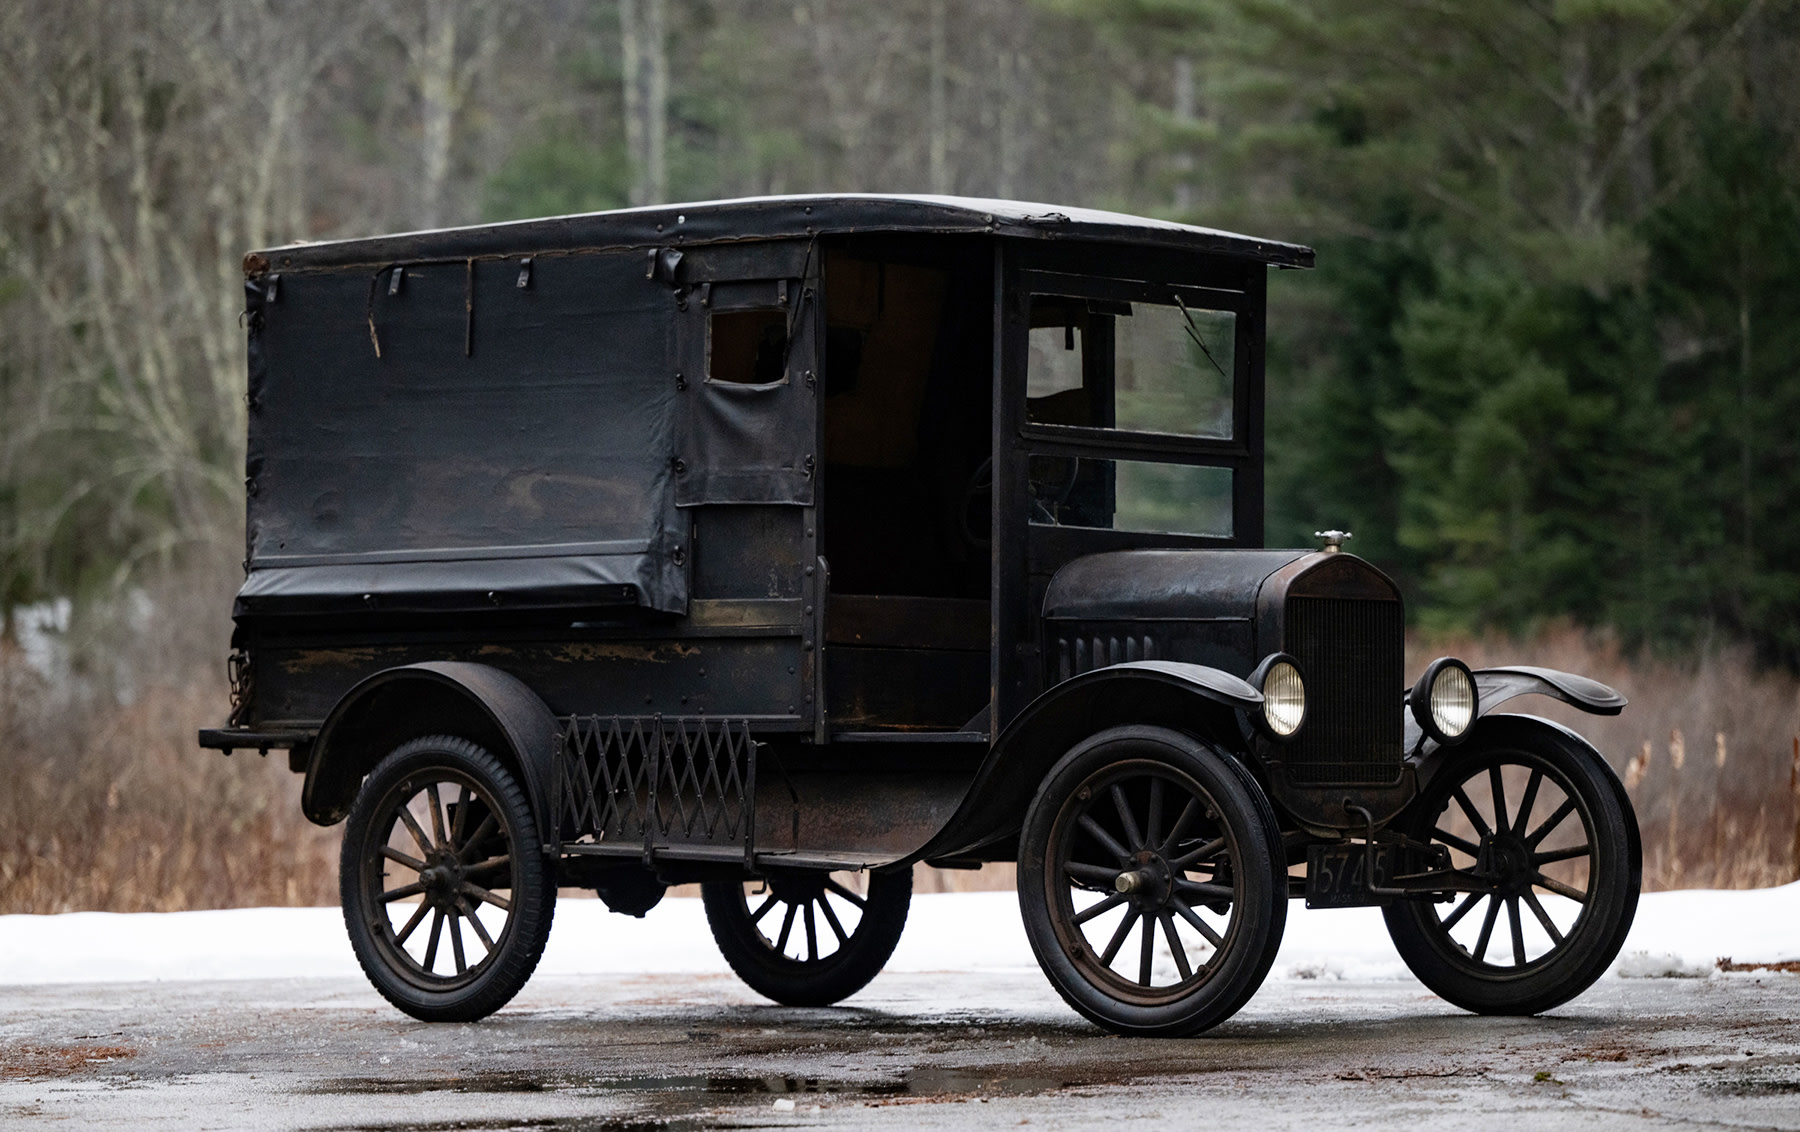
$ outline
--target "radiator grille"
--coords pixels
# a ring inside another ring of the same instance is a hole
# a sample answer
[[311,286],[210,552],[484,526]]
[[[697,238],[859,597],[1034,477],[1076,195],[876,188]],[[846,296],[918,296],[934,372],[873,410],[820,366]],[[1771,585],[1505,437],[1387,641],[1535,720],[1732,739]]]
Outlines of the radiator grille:
[[1299,660],[1306,681],[1307,719],[1299,739],[1289,747],[1286,759],[1291,780],[1312,785],[1392,783],[1401,774],[1403,753],[1403,636],[1402,609],[1399,602],[1296,597],[1286,603],[1285,649]]

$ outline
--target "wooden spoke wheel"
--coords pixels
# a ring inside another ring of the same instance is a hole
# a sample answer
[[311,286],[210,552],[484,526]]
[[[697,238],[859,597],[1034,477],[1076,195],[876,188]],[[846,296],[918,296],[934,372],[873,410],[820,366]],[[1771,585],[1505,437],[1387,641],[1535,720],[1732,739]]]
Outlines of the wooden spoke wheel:
[[426,1021],[466,1021],[484,1017],[508,1001],[525,984],[541,955],[552,922],[555,894],[553,875],[536,842],[529,806],[514,777],[492,754],[465,740],[437,735],[407,742],[382,760],[366,780],[347,821],[340,865],[342,906],[354,951],[376,989],[404,1012]]
[[1386,924],[1400,954],[1421,981],[1450,1002],[1479,1013],[1532,1014],[1557,1006],[1588,988],[1617,956],[1634,916],[1641,876],[1638,833],[1628,800],[1614,773],[1589,747],[1543,725],[1500,718],[1489,737],[1470,740],[1477,747],[1447,752],[1450,762],[1428,785],[1400,822],[1411,836],[1445,847],[1465,889],[1447,900],[1401,900],[1385,907]]
[[706,883],[702,887],[703,902],[715,940],[728,963],[749,986],[774,1001],[793,1006],[828,1006],[860,990],[882,970],[902,935],[910,904],[912,881],[910,870],[893,873],[833,873],[795,870],[780,872],[758,881]]
[[1253,778],[1235,760],[1188,736],[1160,728],[1134,727],[1102,732],[1067,754],[1044,782],[1027,813],[1020,846],[1019,893],[1026,930],[1043,969],[1067,1002],[1094,1022],[1122,1034],[1183,1035],[1214,1025],[1238,1010],[1262,982],[1279,946],[1286,910],[1286,877],[1279,833],[1271,807]]

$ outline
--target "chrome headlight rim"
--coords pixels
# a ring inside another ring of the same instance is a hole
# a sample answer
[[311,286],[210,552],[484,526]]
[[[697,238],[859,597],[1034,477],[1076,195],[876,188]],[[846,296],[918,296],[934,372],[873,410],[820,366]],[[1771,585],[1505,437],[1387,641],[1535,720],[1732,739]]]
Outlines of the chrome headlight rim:
[[1266,656],[1251,674],[1249,681],[1264,697],[1262,707],[1254,716],[1258,730],[1271,739],[1284,743],[1293,741],[1305,727],[1307,712],[1304,674],[1295,657],[1282,651]]
[[[1408,694],[1408,706],[1422,731],[1441,746],[1451,746],[1462,742],[1470,735],[1480,715],[1479,692],[1468,664],[1454,657],[1440,657],[1429,664]],[[1460,719],[1462,727],[1453,730]]]

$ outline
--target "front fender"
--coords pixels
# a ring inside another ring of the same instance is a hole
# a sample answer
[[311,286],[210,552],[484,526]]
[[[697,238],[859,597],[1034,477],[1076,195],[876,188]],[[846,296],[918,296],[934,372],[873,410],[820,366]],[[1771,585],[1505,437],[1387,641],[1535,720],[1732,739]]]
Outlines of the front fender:
[[1455,763],[1459,756],[1477,751],[1494,744],[1508,744],[1527,747],[1546,738],[1565,740],[1587,749],[1604,769],[1628,810],[1630,803],[1624,787],[1604,756],[1587,738],[1568,726],[1539,716],[1505,713],[1487,716],[1485,712],[1472,729],[1467,740],[1453,747],[1433,748],[1418,763],[1417,770],[1420,793],[1438,772]]
[[1509,666],[1475,670],[1472,674],[1476,684],[1481,715],[1514,697],[1530,694],[1545,694],[1593,714],[1618,715],[1629,702],[1626,697],[1610,687],[1586,677],[1553,669],[1530,666]]
[[1235,751],[1242,743],[1236,712],[1260,710],[1263,695],[1252,685],[1228,672],[1206,666],[1164,661],[1137,661],[1095,669],[1053,686],[1035,699],[998,735],[951,820],[922,848],[901,863],[966,854],[1017,833],[1027,807],[1051,765],[1079,740],[1109,727],[1130,724],[1158,724],[1194,734]]
[[[1472,670],[1477,692],[1479,716],[1485,716],[1503,703],[1524,695],[1541,694],[1560,700],[1592,714],[1618,715],[1629,702],[1625,696],[1608,686],[1583,676],[1558,670],[1532,666],[1507,666]],[[1403,707],[1404,748],[1426,759],[1440,746],[1426,736],[1410,710]]]

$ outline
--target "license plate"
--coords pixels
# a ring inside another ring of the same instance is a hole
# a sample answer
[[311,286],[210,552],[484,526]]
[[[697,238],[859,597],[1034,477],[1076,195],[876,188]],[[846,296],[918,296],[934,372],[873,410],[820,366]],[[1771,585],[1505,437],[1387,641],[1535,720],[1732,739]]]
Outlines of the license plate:
[[[1370,892],[1369,870],[1371,855],[1368,844],[1330,844],[1309,846],[1305,902],[1307,907],[1324,908],[1366,906],[1380,904],[1388,898]],[[1396,846],[1376,844],[1373,851],[1374,882],[1377,887],[1392,887],[1398,853]]]

